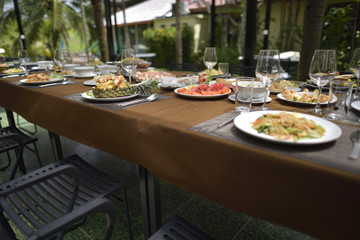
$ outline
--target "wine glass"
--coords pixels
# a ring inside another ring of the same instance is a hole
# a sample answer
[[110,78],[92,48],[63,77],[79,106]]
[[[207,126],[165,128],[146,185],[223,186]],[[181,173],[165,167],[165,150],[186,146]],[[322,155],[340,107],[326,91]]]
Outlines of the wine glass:
[[64,51],[60,49],[58,49],[55,51],[54,60],[55,64],[61,68],[61,76],[63,76],[63,67],[66,61],[66,55]]
[[255,69],[257,79],[258,79],[264,84],[265,88],[265,92],[263,105],[261,107],[262,110],[268,110],[271,109],[267,107],[267,105],[266,101],[269,93],[269,89],[273,81],[277,79],[279,77],[280,73],[280,66],[279,51],[277,50],[260,50],[259,55],[257,60],[256,71]]
[[228,79],[229,65],[228,63],[219,63],[218,65],[219,71],[221,71],[225,77],[227,79]]
[[19,50],[18,53],[19,63],[20,61],[20,67],[23,69],[26,74],[28,73],[26,65],[29,60],[29,59],[28,55],[27,50]]
[[355,93],[353,94],[352,95],[352,101],[354,100],[358,100],[360,99],[359,92],[359,88],[360,70],[360,48],[356,48],[350,63],[350,71],[355,74],[357,80],[356,83]]
[[129,83],[131,83],[131,76],[133,72],[136,69],[137,65],[137,61],[136,59],[135,50],[130,48],[128,49],[124,49],[122,50],[121,59],[121,64],[124,70],[129,73]]
[[218,59],[217,58],[216,52],[216,48],[212,47],[209,47],[205,49],[205,52],[203,57],[203,61],[205,65],[208,69],[209,70],[209,74],[211,74],[212,67],[213,68],[216,64]]
[[337,73],[336,50],[315,50],[311,63],[309,71],[309,76],[312,83],[318,86],[319,90],[319,93],[317,98],[317,102],[315,108],[308,109],[309,112],[317,114],[322,114],[326,112],[326,110],[321,109],[320,104],[320,97],[322,93],[322,88],[332,80],[334,79]]

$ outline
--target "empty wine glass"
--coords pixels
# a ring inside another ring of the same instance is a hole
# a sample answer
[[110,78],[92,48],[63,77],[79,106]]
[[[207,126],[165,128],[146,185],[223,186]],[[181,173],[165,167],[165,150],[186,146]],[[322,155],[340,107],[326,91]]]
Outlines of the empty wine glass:
[[217,64],[217,61],[216,48],[212,47],[209,47],[205,49],[205,52],[203,57],[203,61],[205,65],[208,69],[209,70],[209,74],[211,74],[211,71],[213,67]]
[[322,114],[326,112],[326,110],[321,109],[320,104],[320,97],[322,93],[322,88],[332,80],[334,79],[337,73],[336,50],[315,50],[311,63],[309,71],[309,76],[312,83],[318,85],[319,91],[315,108],[308,109],[309,112],[317,114]]
[[55,52],[54,59],[54,63],[61,68],[61,76],[63,76],[63,67],[66,62],[66,55],[64,51],[60,49],[57,49]]
[[137,65],[137,61],[134,49],[128,48],[130,49],[124,49],[122,50],[121,59],[121,64],[124,70],[129,73],[129,81],[131,84],[131,76],[134,70],[136,69]]
[[26,65],[29,60],[29,59],[28,55],[27,50],[19,50],[18,53],[19,63],[20,61],[20,67],[23,69],[26,74],[28,73]]
[[357,80],[356,83],[355,93],[352,94],[352,101],[354,100],[358,100],[360,99],[359,92],[359,88],[360,70],[360,48],[356,48],[350,63],[350,71],[355,74]]
[[256,71],[256,77],[264,84],[265,88],[265,92],[263,105],[261,107],[262,110],[270,110],[268,109],[266,101],[269,93],[269,89],[273,81],[277,79],[279,77],[280,73],[280,66],[279,51],[277,50],[260,50],[259,55],[257,60]]
[[219,63],[218,65],[219,71],[221,71],[223,75],[224,75],[227,80],[228,78],[229,68],[229,64],[227,63]]

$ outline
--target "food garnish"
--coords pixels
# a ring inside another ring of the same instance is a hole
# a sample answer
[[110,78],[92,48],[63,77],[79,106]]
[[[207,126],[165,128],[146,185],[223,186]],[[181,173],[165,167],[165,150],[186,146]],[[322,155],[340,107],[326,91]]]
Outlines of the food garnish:
[[152,77],[147,80],[137,84],[131,84],[125,80],[124,76],[120,75],[119,77],[114,74],[105,74],[107,75],[95,76],[94,80],[98,84],[91,90],[95,98],[110,98],[126,96],[137,93],[144,94],[150,94],[158,91],[158,87],[156,86],[157,82]]
[[296,141],[306,139],[311,139],[320,138],[325,134],[325,129],[321,126],[317,124],[312,120],[309,120],[304,117],[297,117],[296,114],[290,113],[283,112],[274,114],[272,113],[264,114],[252,123],[252,128],[256,130],[259,133],[264,133],[268,135],[273,136],[275,139],[284,140]]
[[46,73],[38,73],[40,74],[36,74],[28,75],[27,78],[26,82],[45,82],[50,80],[51,78],[50,76],[45,74]]
[[207,84],[193,85],[186,88],[182,88],[177,90],[178,93],[189,95],[205,96],[214,95],[225,94],[230,92],[230,88],[223,83],[214,83],[210,85]]
[[[303,91],[304,92],[296,92],[293,90],[286,89],[286,90],[281,93],[284,98],[291,101],[306,103],[316,103],[319,95],[319,91],[317,89],[312,92],[309,92],[309,90],[305,88]],[[321,94],[319,100],[320,103],[323,103],[328,101],[333,99],[333,95],[330,100],[329,95],[323,94]]]
[[284,80],[278,80],[280,79],[276,80],[272,83],[270,87],[270,91],[275,92],[280,92],[284,90],[286,86],[287,87],[298,87],[298,84],[294,83],[290,81]]

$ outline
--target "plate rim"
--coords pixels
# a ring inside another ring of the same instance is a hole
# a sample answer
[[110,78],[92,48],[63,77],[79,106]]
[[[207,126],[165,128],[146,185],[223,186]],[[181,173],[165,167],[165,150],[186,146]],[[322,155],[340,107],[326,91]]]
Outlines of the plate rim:
[[121,97],[111,98],[99,98],[91,97],[85,94],[89,91],[92,91],[90,90],[80,93],[80,96],[85,99],[96,102],[114,102],[121,101],[137,97],[139,94],[140,93],[136,93],[131,95]]
[[[303,102],[293,101],[289,100],[282,96],[282,93],[280,93],[276,95],[277,97],[278,98],[282,100],[290,103],[294,103],[302,105],[316,105],[316,102],[311,103],[307,103]],[[336,98],[335,94],[333,100],[329,103],[335,103],[337,100],[337,96]],[[320,105],[324,105],[328,104],[328,100],[327,102],[319,103]],[[305,93],[303,92],[296,92],[299,93]]]
[[76,78],[88,78],[95,77],[97,74],[94,73],[90,75],[81,76],[77,74],[73,74],[73,77]]
[[174,90],[174,91],[177,95],[186,97],[191,98],[209,99],[214,98],[218,98],[220,97],[229,95],[231,92],[231,89],[229,89],[230,91],[227,93],[215,95],[203,95],[205,96],[199,95],[191,95],[179,93],[176,91],[185,87],[180,87],[175,89]]
[[50,79],[49,81],[29,82],[24,81],[29,79],[22,79],[18,81],[22,84],[29,85],[39,85],[48,84],[55,83],[63,81],[61,78],[52,78],[54,79]]
[[[328,120],[314,116],[302,113],[296,112],[276,110],[271,111],[257,111],[241,114],[234,119],[234,124],[236,128],[245,133],[254,137],[272,142],[279,143],[294,145],[304,145],[321,144],[331,142],[336,140],[342,135],[342,131],[340,127],[334,123]],[[307,119],[314,120],[318,124],[325,128],[326,132],[325,133],[326,138],[324,140],[324,137],[315,139],[310,139],[295,141],[275,139],[273,136],[267,135],[263,133],[259,133],[254,129],[251,126],[249,127],[250,131],[246,129],[247,125],[241,122],[241,118],[245,118],[248,125],[253,121],[254,121],[259,117],[266,113],[279,113],[281,112],[296,114]],[[330,136],[326,136],[330,128],[334,133]],[[323,125],[326,123],[326,126]]]

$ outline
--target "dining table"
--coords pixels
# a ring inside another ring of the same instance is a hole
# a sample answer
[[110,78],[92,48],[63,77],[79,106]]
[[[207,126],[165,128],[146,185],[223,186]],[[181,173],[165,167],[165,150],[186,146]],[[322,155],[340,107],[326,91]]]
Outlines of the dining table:
[[[321,239],[359,239],[360,213],[360,157],[355,160],[347,159],[353,147],[350,138],[351,133],[360,129],[356,119],[358,113],[353,113],[355,117],[353,122],[333,122],[341,131],[341,135],[330,141],[308,144],[287,143],[277,142],[251,135],[241,130],[232,122],[218,129],[219,123],[239,114],[234,111],[234,103],[226,95],[215,98],[193,98],[180,96],[171,89],[160,88],[158,100],[122,107],[112,102],[89,101],[80,94],[92,89],[82,83],[91,79],[69,77],[70,84],[41,87],[23,84],[19,81],[25,77],[12,78],[0,78],[0,106],[11,112],[16,112],[28,121],[48,130],[51,136],[62,136],[95,148],[139,165],[142,188],[143,212],[147,226],[144,226],[145,236],[150,236],[160,225],[159,180],[247,215],[285,226]],[[271,102],[267,105],[274,110],[289,111],[307,114],[308,105],[292,104],[278,98],[275,94],[271,94]],[[183,72],[173,72],[180,77]]]

